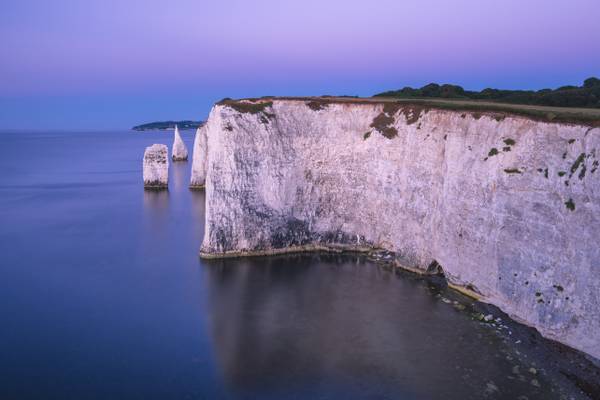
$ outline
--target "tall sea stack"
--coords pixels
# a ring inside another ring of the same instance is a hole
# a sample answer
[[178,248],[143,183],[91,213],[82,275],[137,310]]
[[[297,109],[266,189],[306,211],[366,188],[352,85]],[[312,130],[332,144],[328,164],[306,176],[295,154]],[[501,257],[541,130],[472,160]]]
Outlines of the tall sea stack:
[[187,161],[188,157],[188,152],[186,147],[180,135],[177,125],[175,125],[174,136],[174,140],[172,150],[172,157],[173,161]]
[[205,185],[206,172],[207,146],[207,139],[206,124],[198,128],[196,132],[193,148],[193,153],[192,170],[190,182],[190,189],[203,189]]
[[168,149],[166,145],[160,144],[154,144],[145,149],[143,163],[143,171],[144,189],[168,189],[168,170],[169,166],[168,155]]

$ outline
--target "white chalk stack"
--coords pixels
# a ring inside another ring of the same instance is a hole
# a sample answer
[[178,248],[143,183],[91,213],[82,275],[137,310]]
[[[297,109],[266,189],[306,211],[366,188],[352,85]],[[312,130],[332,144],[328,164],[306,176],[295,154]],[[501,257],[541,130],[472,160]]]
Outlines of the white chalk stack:
[[154,144],[145,149],[143,163],[143,171],[144,189],[168,189],[168,170],[169,166],[168,155],[168,149],[166,145],[160,144]]
[[193,148],[192,169],[190,183],[190,189],[203,189],[205,185],[206,170],[207,144],[207,136],[205,124],[197,129]]
[[174,132],[174,140],[172,148],[172,157],[173,161],[187,161],[188,157],[188,152],[186,147],[180,135],[177,125],[176,124]]

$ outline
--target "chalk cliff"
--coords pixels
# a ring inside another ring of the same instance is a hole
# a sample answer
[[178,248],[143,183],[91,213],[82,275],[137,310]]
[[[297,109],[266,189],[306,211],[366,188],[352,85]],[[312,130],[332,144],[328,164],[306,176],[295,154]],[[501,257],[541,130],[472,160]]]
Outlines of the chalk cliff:
[[166,189],[168,186],[168,170],[169,166],[168,157],[168,149],[166,145],[160,144],[154,144],[145,149],[143,161],[143,173],[144,187],[148,189]]
[[177,126],[175,126],[174,133],[174,140],[172,148],[172,157],[173,161],[187,161],[188,157],[188,151],[180,135],[179,130]]
[[484,301],[495,304],[516,319],[535,327],[544,335],[600,358],[600,170],[600,128],[574,124],[550,123],[504,113],[456,111],[389,103],[363,102],[334,102],[285,99],[215,104],[206,125],[197,131],[191,185],[206,185],[206,226],[200,256],[209,257],[261,254],[318,249],[342,249],[366,251],[375,248],[393,251],[396,264],[423,273],[439,264],[450,283],[476,293]]

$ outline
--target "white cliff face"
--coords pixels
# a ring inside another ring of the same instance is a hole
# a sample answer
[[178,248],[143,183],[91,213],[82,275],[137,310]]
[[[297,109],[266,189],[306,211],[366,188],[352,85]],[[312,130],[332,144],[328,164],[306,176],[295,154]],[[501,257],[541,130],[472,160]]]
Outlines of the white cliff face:
[[168,155],[168,149],[166,145],[160,144],[154,144],[145,149],[143,163],[143,173],[144,187],[150,189],[164,189],[168,187],[168,170],[169,166]]
[[181,137],[177,126],[175,126],[174,135],[174,140],[172,148],[172,157],[173,161],[187,161],[188,157],[188,151]]
[[269,106],[237,111],[228,105],[216,105],[196,138],[192,183],[206,182],[206,227],[200,255],[207,257],[274,253],[283,251],[322,248],[368,249],[381,248],[394,252],[398,265],[424,271],[437,260],[450,283],[476,291],[484,301],[497,305],[514,318],[537,328],[542,334],[600,358],[600,170],[600,128],[539,122],[523,117],[488,113],[482,114],[377,104],[312,104],[296,100],[276,100]]
[[191,174],[190,187],[193,188],[204,188],[206,176],[207,158],[207,145],[206,124],[197,129],[194,142],[192,170]]

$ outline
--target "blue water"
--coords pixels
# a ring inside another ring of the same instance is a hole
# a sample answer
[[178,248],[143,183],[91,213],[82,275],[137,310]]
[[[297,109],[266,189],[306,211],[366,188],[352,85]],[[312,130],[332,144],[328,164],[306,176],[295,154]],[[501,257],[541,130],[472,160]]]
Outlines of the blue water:
[[[169,192],[145,192],[142,187],[141,160],[144,148],[153,143],[171,144],[171,135],[163,132],[140,133],[132,132],[63,133],[4,132],[0,134],[0,316],[0,399],[273,399],[302,398],[441,399],[498,398],[558,398],[559,385],[538,374],[539,387],[531,384],[532,376],[512,371],[519,363],[508,340],[440,299],[467,301],[430,283],[380,267],[359,257],[307,255],[203,262],[197,256],[203,232],[204,192],[188,191],[190,163],[171,164]],[[191,151],[192,132],[182,133]]]

